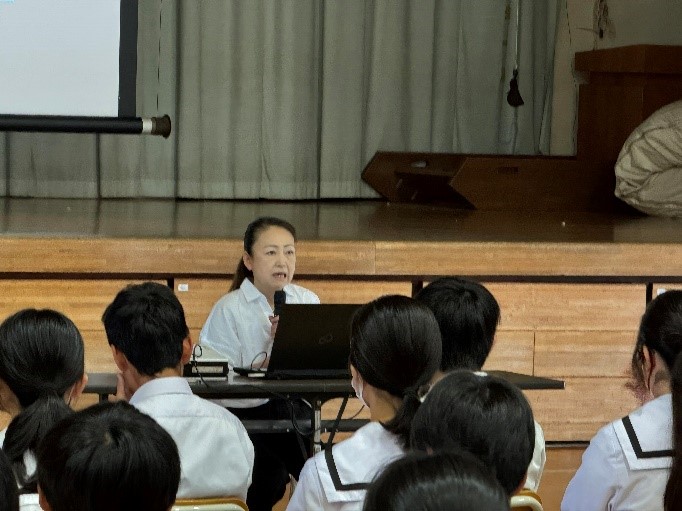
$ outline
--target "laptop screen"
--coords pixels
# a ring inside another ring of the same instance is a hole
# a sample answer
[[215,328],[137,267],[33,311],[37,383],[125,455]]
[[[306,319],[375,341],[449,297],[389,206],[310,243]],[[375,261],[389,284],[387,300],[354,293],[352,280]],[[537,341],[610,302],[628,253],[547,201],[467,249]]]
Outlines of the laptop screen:
[[350,326],[353,315],[360,305],[356,304],[283,304],[281,310],[267,373],[286,372],[297,372],[317,374],[322,377],[335,373],[338,377],[349,376],[348,364],[350,339]]

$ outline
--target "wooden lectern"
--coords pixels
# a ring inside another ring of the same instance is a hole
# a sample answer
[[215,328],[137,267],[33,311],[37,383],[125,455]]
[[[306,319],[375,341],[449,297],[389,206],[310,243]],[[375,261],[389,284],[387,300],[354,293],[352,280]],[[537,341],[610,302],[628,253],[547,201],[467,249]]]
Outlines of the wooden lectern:
[[489,210],[565,211],[608,210],[612,201],[611,197],[615,182],[612,175],[605,172],[600,162],[581,161],[571,157],[469,155],[436,153],[415,153],[377,152],[362,173],[363,180],[389,201],[447,205],[458,208]]
[[362,179],[389,201],[447,205],[458,208],[494,210],[563,211],[611,211],[619,204],[613,195],[615,180],[613,168],[621,147],[632,131],[653,112],[666,104],[682,98],[682,47],[641,45],[576,53],[576,70],[587,73],[588,83],[580,86],[577,156],[571,157],[445,154],[447,153],[377,152],[362,173]]

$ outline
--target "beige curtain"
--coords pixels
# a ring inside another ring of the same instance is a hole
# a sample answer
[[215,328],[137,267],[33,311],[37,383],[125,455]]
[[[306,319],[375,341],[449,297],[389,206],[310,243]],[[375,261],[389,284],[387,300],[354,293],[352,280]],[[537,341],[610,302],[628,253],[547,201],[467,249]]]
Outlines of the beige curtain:
[[[360,180],[360,172],[377,150],[539,154],[548,148],[554,40],[558,0],[265,0],[146,0],[139,2],[137,113],[142,116],[169,114],[174,122],[171,138],[102,135],[0,134],[0,191],[6,195],[56,197],[142,197],[302,199],[375,196],[374,192]],[[516,1],[521,1],[519,81],[525,105],[515,110],[504,100],[514,63]]]

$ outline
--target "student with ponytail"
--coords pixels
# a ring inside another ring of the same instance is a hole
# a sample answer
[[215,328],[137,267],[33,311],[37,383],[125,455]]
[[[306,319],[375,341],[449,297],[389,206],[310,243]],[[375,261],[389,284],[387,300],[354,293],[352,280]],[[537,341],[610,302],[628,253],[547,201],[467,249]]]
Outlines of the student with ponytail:
[[24,309],[7,318],[0,326],[0,408],[12,417],[9,427],[0,433],[0,443],[12,466],[20,491],[21,511],[40,510],[37,495],[35,452],[37,445],[54,423],[71,413],[71,407],[80,395],[87,381],[87,376],[84,372],[84,344],[80,333],[72,321],[60,313],[52,310]]
[[[671,290],[660,295],[649,303],[641,321],[632,361],[632,371],[635,382],[632,386],[643,405],[624,418],[615,421],[602,428],[591,441],[583,456],[582,463],[566,490],[561,506],[562,511],[640,510],[655,511],[681,509],[679,451],[673,451],[673,438],[678,439],[677,429],[681,427],[680,408],[674,404],[675,398],[680,399],[679,386],[676,393],[676,379],[679,369],[682,347],[682,291]],[[673,397],[670,392],[672,375]]]
[[371,422],[357,430],[352,437],[326,449],[307,461],[288,507],[287,511],[361,510],[368,485],[381,470],[394,460],[403,456],[408,446],[412,419],[420,404],[420,391],[428,384],[438,368],[441,356],[441,342],[438,324],[430,310],[412,298],[393,295],[382,297],[361,307],[354,317],[351,325],[350,360],[353,387],[358,397],[370,410]]
[[[261,217],[249,224],[244,235],[244,251],[238,265],[230,291],[214,305],[200,334],[200,344],[209,347],[226,356],[231,367],[266,368],[268,364],[278,320],[275,314],[274,292],[284,291],[287,304],[318,304],[320,299],[313,292],[291,283],[295,272],[296,260],[296,231],[288,221],[271,217]],[[247,495],[247,503],[252,511],[270,510],[283,496],[291,476],[297,478],[308,455],[301,446],[309,442],[300,439],[293,433],[267,433],[250,435],[255,449],[253,479]],[[298,418],[311,420],[311,408],[300,400],[287,402],[281,399],[265,400],[222,400],[239,419],[290,419],[293,412]]]
[[676,511],[682,509],[682,356],[677,356],[673,368],[671,376],[672,403],[673,425],[673,457],[671,470],[665,491],[664,506],[664,511]]

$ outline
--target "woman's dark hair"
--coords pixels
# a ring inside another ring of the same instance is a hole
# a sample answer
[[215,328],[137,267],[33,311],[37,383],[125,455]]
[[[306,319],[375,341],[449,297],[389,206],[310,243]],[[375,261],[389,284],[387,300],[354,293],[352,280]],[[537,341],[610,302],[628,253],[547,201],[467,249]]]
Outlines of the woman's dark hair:
[[677,356],[682,350],[682,290],[670,290],[658,296],[648,304],[641,321],[633,360],[633,372],[642,371],[641,354],[644,347],[659,354],[669,370],[671,381],[673,425],[673,459],[672,466],[664,497],[664,510],[670,511],[682,509],[682,357]]
[[409,441],[411,421],[420,403],[419,396],[420,387],[427,385],[438,368],[441,355],[441,343],[438,325],[431,311],[424,305],[411,298],[389,294],[360,307],[354,316],[351,324],[350,361],[365,381],[375,387],[403,400],[394,417],[383,426],[398,436],[406,447]]
[[175,500],[180,478],[180,462],[177,447],[171,436],[154,420],[126,402],[120,401],[115,403],[103,402],[73,414],[56,424],[46,435],[36,451],[38,480],[43,494],[53,511],[167,511]]
[[27,474],[24,458],[26,452],[34,451],[41,439],[54,423],[72,412],[64,399],[66,392],[84,376],[84,344],[80,333],[72,321],[58,311],[26,309],[9,316],[0,326],[0,377],[18,400],[21,411],[10,423],[2,446],[12,464],[17,481],[25,493],[36,493],[35,474]]
[[17,484],[10,462],[3,450],[0,448],[0,511],[19,511],[19,500]]
[[524,481],[528,466],[532,458],[535,440],[535,426],[530,406],[520,389],[500,378],[466,370],[458,370],[450,373],[432,387],[413,419],[411,442],[413,448],[423,451],[437,451],[466,450],[476,456],[487,466],[491,468],[507,494],[511,496]]
[[470,453],[463,451],[454,451],[429,454],[416,452],[399,459],[388,466],[369,487],[365,497],[363,511],[466,511],[475,510],[498,511],[510,511],[510,499],[499,483],[482,462]]
[[[243,241],[244,249],[249,255],[253,255],[252,252],[253,246],[262,232],[270,227],[279,227],[288,231],[296,241],[296,231],[292,224],[284,220],[274,217],[260,217],[249,224],[245,232]],[[240,258],[231,286],[229,291],[233,291],[239,288],[246,277],[253,282],[253,273],[245,265],[242,258]]]

